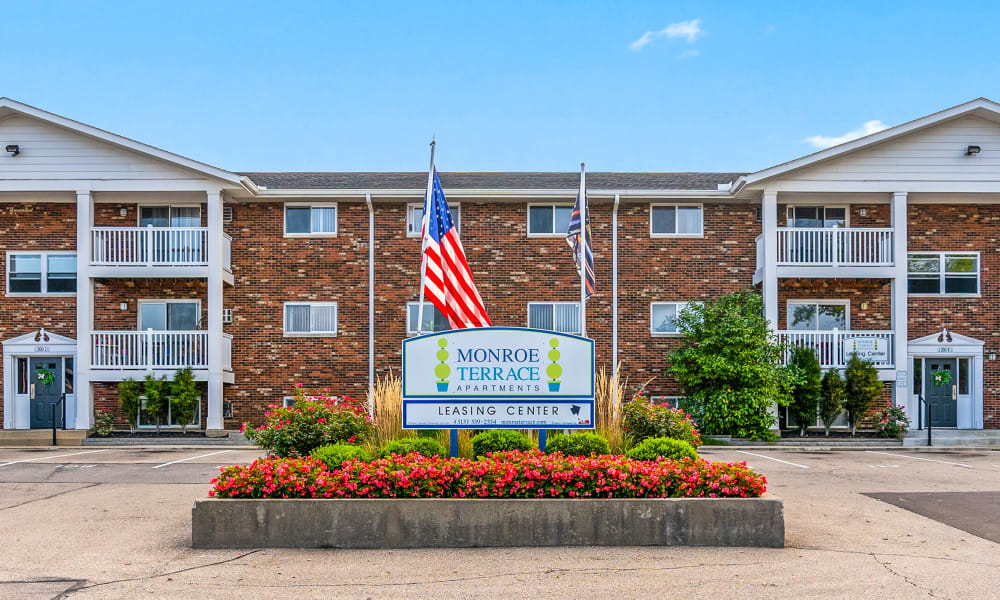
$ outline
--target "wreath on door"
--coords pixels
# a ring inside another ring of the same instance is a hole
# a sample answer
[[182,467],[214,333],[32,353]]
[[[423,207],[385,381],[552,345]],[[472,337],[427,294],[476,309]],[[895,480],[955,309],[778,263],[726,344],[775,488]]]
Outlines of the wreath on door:
[[41,382],[44,385],[48,385],[53,383],[55,379],[55,373],[50,369],[39,367],[36,370],[36,374],[37,380]]
[[935,385],[940,386],[944,386],[951,382],[951,372],[948,370],[938,370],[933,373],[933,380]]

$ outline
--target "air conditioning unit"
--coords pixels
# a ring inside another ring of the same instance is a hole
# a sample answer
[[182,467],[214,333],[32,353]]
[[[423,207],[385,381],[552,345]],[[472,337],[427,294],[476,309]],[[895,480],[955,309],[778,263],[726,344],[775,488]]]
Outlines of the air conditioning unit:
[[222,322],[225,324],[229,324],[233,323],[233,312],[231,308],[224,308],[222,314]]
[[233,206],[223,206],[223,223],[231,223],[233,220]]

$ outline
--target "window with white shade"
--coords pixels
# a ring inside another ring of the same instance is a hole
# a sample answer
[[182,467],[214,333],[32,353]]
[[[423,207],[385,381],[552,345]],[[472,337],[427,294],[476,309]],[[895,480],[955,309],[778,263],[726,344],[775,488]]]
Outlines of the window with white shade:
[[337,302],[309,303],[287,302],[284,306],[284,334],[291,337],[296,336],[334,336],[337,332]]
[[450,330],[451,328],[447,317],[430,302],[425,301],[422,318],[423,322],[423,327],[418,329],[419,309],[419,302],[411,302],[407,303],[407,334],[412,336],[421,333],[430,333]]
[[77,289],[77,257],[75,253],[69,252],[9,252],[7,256],[7,295],[32,294],[75,294]]
[[284,231],[287,236],[331,236],[337,234],[337,204],[285,204],[284,221]]
[[979,260],[979,253],[945,253],[912,253],[908,255],[908,293],[912,295],[974,295],[980,293]]
[[831,331],[835,329],[843,331],[849,329],[849,302],[845,300],[804,301],[790,300],[787,304],[787,325],[789,330],[804,331]]
[[[420,237],[422,228],[423,210],[423,203],[414,203],[407,206],[407,237]],[[461,208],[459,204],[449,203],[449,211],[459,234],[461,233]]]
[[527,327],[532,328],[574,334],[580,334],[580,316],[579,303],[565,302],[553,302],[549,303],[528,303],[528,318]]
[[672,336],[679,335],[677,323],[677,319],[683,310],[690,304],[686,302],[655,302],[650,304],[650,327],[651,335],[656,336]]
[[529,204],[528,209],[528,236],[566,236],[573,208],[572,205],[549,204]]
[[699,205],[680,205],[652,204],[650,208],[650,232],[652,237],[693,236],[701,236],[703,232],[703,207]]

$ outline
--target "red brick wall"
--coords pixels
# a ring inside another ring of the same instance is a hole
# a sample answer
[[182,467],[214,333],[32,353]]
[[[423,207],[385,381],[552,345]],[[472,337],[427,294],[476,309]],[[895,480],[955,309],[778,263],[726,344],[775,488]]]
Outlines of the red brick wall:
[[[892,308],[891,295],[891,281],[880,279],[802,279],[779,279],[779,329],[787,329],[787,300],[848,300],[850,304],[850,314],[849,325],[852,330],[888,330],[892,328],[891,312]],[[868,305],[867,310],[861,309],[864,302]]]

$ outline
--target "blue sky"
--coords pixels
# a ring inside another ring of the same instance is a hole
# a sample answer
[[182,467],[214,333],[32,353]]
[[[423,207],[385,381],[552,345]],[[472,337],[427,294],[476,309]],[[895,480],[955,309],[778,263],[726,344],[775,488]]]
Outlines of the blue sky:
[[0,27],[0,94],[224,168],[238,170],[425,170],[429,137],[437,134],[439,170],[574,170],[582,160],[594,171],[735,171],[760,169],[816,150],[812,137],[836,138],[855,131],[896,124],[981,96],[1000,99],[1000,51],[995,43],[998,3],[878,2],[488,2],[78,2],[5,2]]

